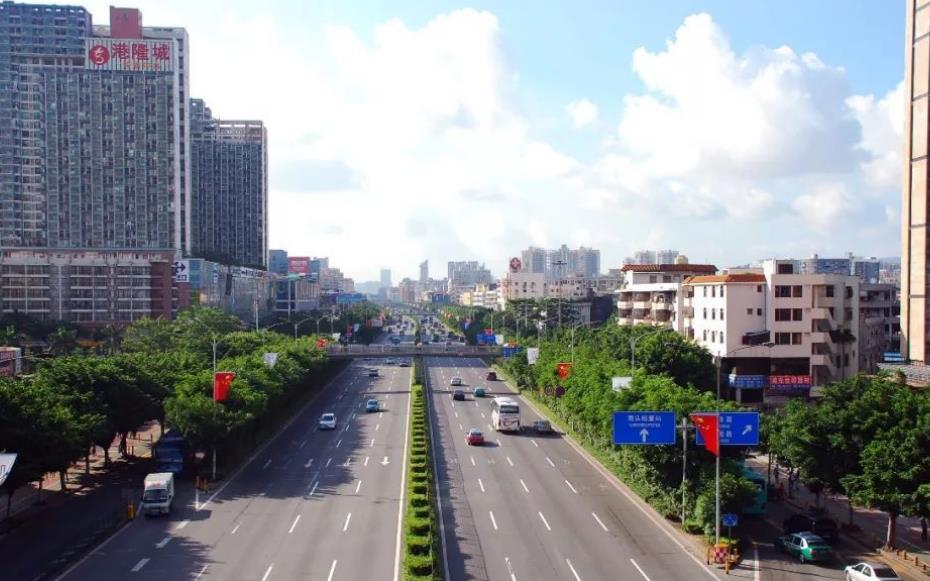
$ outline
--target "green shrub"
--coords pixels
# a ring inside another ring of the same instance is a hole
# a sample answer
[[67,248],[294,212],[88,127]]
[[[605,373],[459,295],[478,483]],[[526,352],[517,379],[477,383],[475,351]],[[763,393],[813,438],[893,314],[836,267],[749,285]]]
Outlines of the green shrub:
[[411,487],[411,492],[414,494],[419,494],[426,495],[428,488],[426,484],[417,484]]
[[407,535],[406,542],[406,546],[408,554],[413,555],[426,555],[429,553],[431,546],[430,537],[426,535]]
[[427,535],[431,528],[430,519],[412,518],[407,521],[407,529],[410,534],[419,535]]
[[415,508],[417,508],[429,506],[429,499],[425,491],[422,493],[415,493],[411,494],[410,499],[410,505]]
[[432,574],[433,570],[433,558],[429,555],[411,555],[406,556],[406,568],[410,574],[418,576],[428,576]]

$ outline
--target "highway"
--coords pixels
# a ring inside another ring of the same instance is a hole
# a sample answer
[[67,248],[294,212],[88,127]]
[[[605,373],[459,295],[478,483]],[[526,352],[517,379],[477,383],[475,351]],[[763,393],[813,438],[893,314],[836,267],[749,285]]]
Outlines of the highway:
[[[449,580],[557,580],[590,581],[613,579],[656,581],[725,578],[705,567],[657,517],[633,502],[559,435],[541,436],[526,430],[521,434],[496,433],[491,427],[490,398],[472,398],[470,390],[477,385],[487,386],[494,394],[508,394],[521,403],[521,422],[531,425],[538,416],[501,382],[484,380],[488,369],[480,359],[426,358],[438,471],[437,477],[442,505],[442,524]],[[453,402],[450,395],[450,378],[456,375],[463,378],[468,401]],[[489,442],[483,447],[471,447],[463,440],[467,429],[480,428]]]
[[[124,579],[163,581],[169,579],[268,581],[302,579],[327,581],[364,579],[394,581],[398,579],[401,506],[411,367],[388,366],[382,362],[354,362],[335,379],[242,468],[210,496],[196,497],[189,481],[182,481],[171,518],[150,519],[138,518],[59,578],[68,581],[92,581]],[[323,412],[335,412],[339,422],[336,431],[318,431],[317,422]],[[380,400],[385,410],[366,414],[363,405],[370,396]],[[366,369],[377,366],[382,376],[369,379]]]

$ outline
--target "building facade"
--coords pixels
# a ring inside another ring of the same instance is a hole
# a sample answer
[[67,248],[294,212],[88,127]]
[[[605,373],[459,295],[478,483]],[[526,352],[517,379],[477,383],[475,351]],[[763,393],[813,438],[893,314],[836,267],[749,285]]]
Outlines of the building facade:
[[419,282],[424,285],[429,279],[429,260],[425,260],[419,264]]
[[930,118],[928,108],[930,91],[930,5],[922,0],[906,0],[904,104],[905,108],[903,133],[904,137],[904,158],[902,200],[901,309],[901,352],[910,361],[927,364],[930,337],[927,332],[928,304],[928,248],[927,225],[930,220],[928,209],[928,143],[930,139]]
[[268,271],[275,274],[283,276],[288,274],[288,255],[285,250],[275,249],[271,249],[269,252],[269,262]]
[[852,271],[852,258],[823,258],[815,254],[808,258],[797,260],[799,274],[826,274],[849,275]]
[[201,99],[191,99],[191,222],[192,254],[229,264],[262,268],[267,266],[268,212],[267,132],[262,122],[253,120],[225,120],[214,118],[209,107]]
[[897,352],[900,342],[900,303],[897,297],[897,288],[894,284],[862,283],[860,289],[859,313],[860,313],[858,345],[859,357],[859,371],[874,374],[878,369],[878,363],[883,362],[885,352]]
[[450,291],[457,288],[470,287],[480,284],[489,284],[492,280],[492,276],[489,270],[482,264],[480,264],[476,261],[449,261],[447,265],[447,270],[448,274],[447,279]]
[[392,284],[392,274],[390,269],[386,269],[382,268],[380,272],[380,289],[387,289],[391,288]]
[[684,297],[681,286],[688,277],[699,275],[711,275],[717,272],[716,266],[696,264],[628,264],[621,269],[624,274],[623,286],[617,292],[617,320],[619,325],[640,325],[663,326],[681,333],[685,331],[684,322]]
[[182,253],[189,248],[186,223],[191,194],[186,169],[189,165],[187,93],[189,61],[187,35],[183,29],[143,28],[138,10],[111,8],[110,18],[118,27],[93,27],[91,15],[81,7],[0,3],[0,248],[174,250]]

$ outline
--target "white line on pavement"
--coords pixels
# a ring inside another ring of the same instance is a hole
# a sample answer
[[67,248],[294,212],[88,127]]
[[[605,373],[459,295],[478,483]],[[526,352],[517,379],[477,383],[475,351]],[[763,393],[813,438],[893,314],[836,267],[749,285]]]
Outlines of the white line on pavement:
[[534,440],[532,439],[530,440],[533,445],[538,448],[538,443]]
[[379,419],[383,417],[383,412],[379,412]]
[[172,537],[168,536],[167,536],[155,545],[156,548],[161,549],[163,548],[171,541]]
[[458,412],[454,412],[455,417],[458,418],[459,416],[458,417]]
[[237,532],[241,525],[241,523],[237,523],[235,527],[232,530],[230,534],[234,535]]
[[494,529],[498,531],[498,527],[494,516],[493,511],[489,511],[490,518]]
[[272,459],[269,458],[263,466],[263,469],[265,469],[271,464],[272,460]]
[[328,458],[326,463],[324,467],[324,468],[328,468],[332,460],[332,458]]
[[334,572],[337,564],[337,559],[332,562],[331,568],[329,572],[329,574],[327,578],[327,581],[332,581]]
[[311,458],[304,464],[305,469],[311,467],[312,464],[314,460],[315,459]]
[[370,447],[373,447],[375,442],[375,440],[373,437],[371,440]]
[[204,565],[200,571],[199,571],[195,577],[195,581],[199,579],[207,569],[209,565]]
[[566,558],[566,563],[570,569],[576,581],[581,581],[581,579],[577,572],[573,566],[570,560]]
[[305,440],[301,442],[299,448],[302,449],[306,444],[306,440]]
[[596,513],[592,512],[592,515],[597,522],[600,526],[605,532],[609,532],[607,527],[606,526],[601,520]]
[[344,524],[343,531],[344,532],[346,532],[348,528],[351,517],[351,513],[352,512],[348,513]]
[[352,457],[350,456],[348,456],[343,466],[345,467],[349,467],[351,464]]
[[478,479],[478,483],[481,491],[484,492],[485,492],[485,488],[481,479],[479,477]]
[[131,572],[137,572],[143,568],[149,561],[149,559],[147,558],[141,558],[135,565],[131,570]]
[[355,490],[355,494],[358,494],[363,480],[359,479]]
[[369,460],[369,456],[366,456],[364,461],[363,466],[367,467]]
[[186,527],[190,522],[190,520],[185,520],[181,522],[180,522],[176,528],[176,530],[180,530]]
[[312,497],[319,483],[319,481],[318,480],[313,483],[313,484],[308,496]]
[[550,465],[550,466],[555,467],[555,465],[551,459],[550,459],[547,455],[546,460]]
[[542,513],[538,511],[538,514],[548,531],[552,530],[549,524]]
[[493,428],[490,423],[487,424],[489,432],[493,431]]
[[263,576],[261,581],[267,581],[273,568],[273,564],[270,564],[268,568]]
[[295,529],[297,524],[300,519],[300,515],[297,515],[290,528],[288,532],[290,535]]
[[475,460],[473,456],[470,456],[471,464],[474,466],[476,466],[476,464]]
[[338,448],[341,446],[342,440],[341,438],[340,440],[338,440],[335,447]]
[[480,412],[482,413],[480,414],[483,419],[486,419],[486,414],[484,412]]
[[526,484],[523,480],[524,479],[520,479],[520,482],[522,486],[526,493],[529,493],[529,490]]
[[512,467],[514,466],[514,464],[508,455],[506,458],[506,459],[509,465]]
[[565,482],[572,491],[573,493],[578,494],[578,492],[575,488],[571,483],[570,481],[566,480],[565,481]]
[[635,561],[633,558],[630,558],[630,561],[646,581],[651,581],[650,579],[643,570]]
[[375,431],[379,431],[380,427],[380,423],[376,424],[376,426]]
[[464,431],[463,425],[460,422],[459,424],[460,430]]
[[477,401],[474,402],[476,407],[479,407],[479,405]]
[[505,563],[509,573],[511,581],[516,581],[516,578],[514,570],[510,561],[509,557],[505,557]]

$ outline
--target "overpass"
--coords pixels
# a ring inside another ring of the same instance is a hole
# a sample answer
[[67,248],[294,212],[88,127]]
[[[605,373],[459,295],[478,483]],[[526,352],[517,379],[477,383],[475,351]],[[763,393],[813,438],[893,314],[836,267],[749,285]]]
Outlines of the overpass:
[[497,346],[473,346],[458,344],[445,345],[441,344],[425,344],[417,345],[401,343],[397,345],[380,343],[368,345],[331,345],[327,347],[326,352],[330,358],[339,359],[364,357],[369,358],[379,357],[383,358],[392,357],[432,356],[453,357],[492,357],[501,355],[501,348]]

